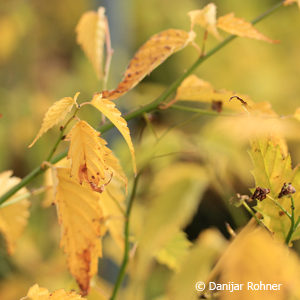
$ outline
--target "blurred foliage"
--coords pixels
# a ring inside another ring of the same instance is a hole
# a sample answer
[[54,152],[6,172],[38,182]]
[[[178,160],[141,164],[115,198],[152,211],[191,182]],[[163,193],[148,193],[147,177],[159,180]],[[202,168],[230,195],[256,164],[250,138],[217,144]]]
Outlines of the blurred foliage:
[[[129,61],[139,46],[155,33],[170,28],[189,29],[188,11],[201,8],[210,1],[192,0],[134,0],[94,1],[90,0],[38,1],[9,0],[0,2],[0,117],[0,170],[14,170],[14,175],[22,177],[45,159],[58,134],[58,129],[51,130],[30,151],[27,147],[37,132],[45,112],[52,103],[66,96],[71,96],[80,91],[80,102],[90,100],[95,92],[99,91],[100,85],[91,66],[76,42],[75,27],[82,13],[101,5],[105,6],[110,24],[114,52],[108,86],[112,89],[118,83]],[[245,124],[237,122],[235,118],[219,118],[195,115],[191,117],[191,113],[169,110],[149,115],[154,132],[143,118],[130,122],[139,166],[146,166],[133,211],[132,230],[137,237],[143,226],[153,225],[145,216],[153,204],[150,199],[160,188],[153,178],[162,170],[183,162],[202,166],[201,180],[210,182],[202,199],[193,205],[194,219],[189,226],[187,220],[180,225],[187,226],[186,233],[192,241],[202,229],[210,227],[223,227],[226,221],[235,229],[244,225],[249,217],[245,211],[231,206],[227,200],[237,192],[247,193],[247,188],[254,185],[250,172],[251,162],[247,152],[249,136],[258,133],[254,130],[245,133]],[[257,28],[273,39],[278,39],[282,43],[275,45],[244,39],[237,39],[202,65],[196,72],[199,77],[210,82],[218,89],[222,88],[248,95],[256,102],[268,101],[280,115],[292,115],[299,105],[300,85],[299,35],[300,17],[296,5],[280,9],[270,18],[259,24]],[[26,295],[29,286],[36,282],[50,290],[61,288],[69,289],[76,288],[75,282],[68,273],[62,251],[58,248],[59,230],[54,208],[41,208],[42,197],[34,196],[32,200],[31,215],[25,234],[20,238],[15,256],[8,258],[1,240],[0,255],[0,300],[14,300]],[[168,60],[118,103],[125,113],[154,99],[187,68],[194,62],[198,54],[194,48],[190,47],[168,59]],[[120,249],[108,238],[104,244],[104,259],[100,260],[100,274],[105,280],[95,279],[89,300],[99,299],[101,295],[109,295],[116,273],[114,269],[120,260]],[[216,231],[208,231],[199,236],[193,248],[192,263],[197,262],[197,246],[207,261],[202,274],[192,274],[190,279],[204,278],[227,243]],[[172,261],[166,263],[160,254],[161,265],[151,260],[151,273],[145,286],[149,299],[161,296],[166,281],[179,282],[187,274],[185,269],[174,275],[168,268]],[[257,1],[215,1],[220,15],[233,11],[248,21],[278,1],[273,0]],[[113,130],[105,136],[126,170],[131,170],[130,154],[117,131]],[[293,123],[283,130],[295,166],[300,161],[300,149],[299,136]],[[100,124],[98,113],[88,107],[79,112],[95,126]],[[211,49],[218,41],[209,36],[206,48]],[[201,43],[203,31],[197,29],[198,36],[197,41]],[[43,182],[40,177],[34,183],[34,187]],[[172,232],[175,237],[178,232],[175,225]],[[180,253],[183,266],[185,262],[184,254]],[[257,120],[251,123],[257,130]],[[178,294],[170,286],[170,293]],[[59,149],[67,147],[63,142]],[[178,193],[174,188],[172,196]],[[214,243],[207,243],[210,237]],[[131,285],[126,293],[130,295]],[[152,164],[145,165],[150,159]],[[165,252],[171,250],[166,246]],[[167,184],[162,178],[161,183]],[[228,232],[222,231],[228,237]]]

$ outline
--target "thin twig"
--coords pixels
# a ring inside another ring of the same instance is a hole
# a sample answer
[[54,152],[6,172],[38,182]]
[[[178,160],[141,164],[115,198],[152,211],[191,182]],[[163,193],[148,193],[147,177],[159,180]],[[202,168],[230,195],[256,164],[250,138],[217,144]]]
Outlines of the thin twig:
[[124,278],[126,272],[126,268],[129,260],[130,244],[129,236],[130,216],[131,211],[133,202],[135,197],[139,178],[141,173],[139,172],[135,178],[134,181],[131,194],[128,201],[126,212],[125,226],[124,233],[124,245],[125,243],[123,259],[115,285],[110,300],[112,300],[116,299],[117,294],[120,288]]

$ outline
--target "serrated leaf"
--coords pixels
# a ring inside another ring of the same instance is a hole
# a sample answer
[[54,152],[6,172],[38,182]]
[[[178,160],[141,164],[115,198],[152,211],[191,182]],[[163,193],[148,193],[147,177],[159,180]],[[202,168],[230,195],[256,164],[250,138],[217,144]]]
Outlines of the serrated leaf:
[[217,23],[217,27],[228,33],[242,37],[244,37],[265,41],[269,43],[278,43],[278,41],[273,40],[264,35],[257,30],[251,23],[244,20],[245,19],[235,17],[234,13],[229,13],[229,14],[219,17]]
[[99,193],[92,191],[84,182],[81,186],[74,178],[70,177],[70,170],[65,168],[57,168],[58,183],[55,202],[57,209],[59,221],[62,231],[61,244],[67,256],[69,270],[76,280],[83,294],[88,293],[90,279],[97,273],[98,267],[98,259],[102,254],[102,246],[100,238],[105,230],[103,223],[103,216],[99,201]]
[[106,22],[105,11],[105,7],[99,7],[97,12],[91,11],[84,13],[80,19],[78,24],[76,28],[77,38],[77,42],[82,48],[88,58],[91,62],[94,68],[99,79],[103,78],[103,51],[105,40]]
[[107,98],[111,100],[117,99],[136,86],[142,79],[153,71],[157,67],[161,64],[170,56],[174,53],[182,49],[190,43],[194,39],[195,35],[194,33],[176,29],[168,29],[153,36],[138,50],[129,64],[122,80],[116,89],[109,91],[103,91],[103,98]]
[[75,300],[86,299],[84,298],[74,292],[67,292],[63,289],[57,290],[53,292],[49,292],[46,288],[39,287],[38,284],[36,284],[30,288],[27,294],[27,296],[22,298],[21,300]]
[[300,107],[298,108],[297,108],[294,114],[294,118],[299,121],[300,121]]
[[70,97],[66,97],[54,103],[48,110],[45,115],[43,120],[42,125],[37,135],[33,141],[28,147],[31,148],[40,137],[50,129],[57,124],[65,119],[66,115],[70,112],[73,106],[73,105],[77,105],[76,101],[78,97],[79,93],[75,93],[77,94],[73,97],[75,98]]
[[224,89],[218,90],[213,87],[211,83],[203,80],[195,75],[191,75],[186,78],[178,88],[175,97],[174,101],[183,101],[206,102],[211,103],[216,100],[218,101],[222,101],[223,105],[228,108],[235,110],[242,110],[242,104],[238,101],[229,101],[231,96],[237,96],[244,100],[249,105],[253,105],[253,103],[249,96],[236,93],[237,92],[229,91]]
[[[299,167],[292,169],[291,159],[290,155],[284,156],[279,145],[275,145],[274,142],[266,140],[253,141],[250,153],[254,166],[252,173],[255,180],[255,187],[258,187],[270,189],[270,193],[268,195],[280,204],[285,209],[290,212],[291,208],[291,201],[289,197],[283,197],[279,199],[278,196],[285,182],[286,183],[291,183],[296,189],[296,191],[300,191],[300,176]],[[290,224],[289,218],[285,215],[281,215],[281,211],[271,199],[267,198],[262,201],[258,201],[257,205],[254,208],[263,215],[264,219],[262,220],[266,227],[278,237],[284,240],[289,232]],[[299,192],[293,195],[295,206],[295,212],[296,220],[300,213],[300,194]],[[292,240],[300,239],[300,228],[292,235]]]
[[[12,255],[15,250],[16,242],[22,233],[24,229],[27,224],[29,216],[29,210],[30,202],[25,198],[15,203],[12,202],[19,197],[23,197],[28,192],[26,188],[22,188],[12,197],[6,202],[0,206],[0,231],[4,236],[6,242],[8,253]],[[0,196],[17,184],[22,180],[16,177],[12,176],[12,171],[5,171],[0,174]]]
[[188,252],[188,250],[192,244],[187,238],[185,233],[182,231],[178,231],[167,243],[164,247],[157,252],[155,256],[159,263],[167,265],[171,270],[178,271],[180,267],[182,261],[185,256]]
[[207,4],[203,9],[190,11],[188,14],[191,20],[191,27],[193,28],[195,24],[199,25],[212,34],[218,39],[220,39],[220,36],[217,29],[217,21],[216,16],[217,8],[215,4],[211,3]]
[[102,98],[101,94],[98,94],[93,97],[91,104],[107,117],[117,128],[119,131],[123,136],[129,148],[132,158],[133,167],[135,174],[136,172],[136,166],[135,153],[129,130],[127,124],[126,120],[121,116],[121,112],[115,107],[115,103],[114,103],[108,99]]
[[113,175],[105,161],[106,151],[104,150],[105,142],[101,142],[100,133],[95,130],[85,121],[78,121],[73,127],[66,138],[71,141],[68,153],[68,159],[71,159],[71,174],[81,185],[83,181],[91,184],[91,187],[99,187],[108,183]]

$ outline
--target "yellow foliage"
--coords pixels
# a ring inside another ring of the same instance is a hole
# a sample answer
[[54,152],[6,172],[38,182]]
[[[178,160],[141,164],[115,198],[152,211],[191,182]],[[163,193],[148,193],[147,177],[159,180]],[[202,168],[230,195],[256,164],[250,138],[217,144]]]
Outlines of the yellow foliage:
[[66,292],[66,291],[62,289],[54,291],[55,292],[50,292],[45,288],[40,287],[36,284],[30,288],[27,294],[27,296],[22,298],[21,300],[75,300],[86,299],[84,298],[74,292]]
[[[28,191],[26,188],[22,188],[12,197],[5,203],[0,206],[0,231],[4,236],[6,241],[8,253],[11,254],[15,251],[15,245],[27,224],[29,216],[29,210],[30,202],[26,199],[29,195],[27,197]],[[5,171],[0,174],[0,195],[4,194],[7,191],[12,187],[19,183],[21,179],[16,177],[12,177],[12,171]],[[19,197],[22,200],[18,200]],[[17,199],[18,201],[14,203]]]
[[242,106],[239,101],[229,101],[231,96],[237,96],[243,99],[249,105],[253,105],[253,103],[249,96],[236,93],[237,92],[229,91],[224,89],[216,90],[210,83],[199,78],[195,75],[191,75],[185,79],[178,88],[176,92],[175,101],[184,101],[205,102],[212,103],[213,100],[222,101],[224,107],[228,108],[233,110],[244,111]]
[[104,7],[99,7],[97,12],[91,11],[87,12],[82,15],[76,28],[77,37],[77,41],[81,46],[83,50],[91,62],[94,68],[99,79],[103,78],[103,49],[105,41],[106,24],[105,9]]
[[[260,187],[266,189],[270,189],[270,193],[268,195],[273,199],[267,198],[258,202],[254,208],[264,216],[263,223],[273,232],[275,236],[283,240],[285,239],[289,231],[290,225],[290,219],[285,215],[281,215],[281,209],[273,202],[277,202],[289,212],[291,209],[291,201],[289,197],[278,197],[282,188],[285,183],[291,183],[298,192],[300,189],[300,177],[299,166],[292,170],[291,155],[284,156],[279,145],[274,144],[274,142],[266,140],[257,140],[252,142],[251,156],[254,166],[252,173],[255,180],[255,187]],[[296,219],[300,214],[300,193],[297,193],[293,196],[295,204],[295,213]],[[291,240],[300,239],[300,229],[298,228],[293,235]]]
[[185,299],[194,300],[199,299],[197,291],[195,289],[196,282],[201,281],[205,282],[213,265],[224,250],[226,246],[226,242],[223,236],[215,229],[208,229],[202,233],[198,238],[195,245],[190,250],[187,256],[182,261],[179,272],[172,276],[168,285],[168,298],[166,299],[179,300]]
[[133,167],[135,174],[136,172],[136,167],[135,154],[133,144],[131,139],[130,132],[128,128],[126,120],[122,118],[120,111],[116,108],[114,103],[108,99],[106,99],[102,98],[101,94],[98,94],[93,97],[91,104],[95,107],[114,124],[123,136],[129,148],[132,158]]
[[[267,299],[282,300],[298,298],[300,296],[299,289],[299,281],[300,275],[299,270],[300,264],[299,259],[296,254],[280,243],[272,238],[270,234],[262,228],[253,228],[253,226],[246,226],[234,239],[226,250],[217,264],[213,274],[215,275],[212,279],[218,283],[234,283],[243,284],[242,290],[235,290],[234,292],[226,291],[220,293],[220,300],[235,299],[258,299],[256,300]],[[272,291],[263,289],[254,291],[248,289],[248,282],[256,284],[280,284],[280,289]],[[221,275],[220,280],[217,280],[217,275]]]
[[300,7],[300,0],[285,0],[284,3],[284,5],[289,5],[293,3],[298,3],[299,9]]
[[153,36],[143,45],[140,48],[136,53],[130,62],[124,75],[123,79],[119,84],[117,88],[111,91],[103,91],[103,98],[108,98],[109,100],[113,100],[119,98],[137,85],[143,78],[149,74],[169,57],[174,53],[182,49],[192,42],[195,36],[193,32],[188,32],[176,29],[169,29]]
[[178,271],[182,262],[184,258],[188,253],[188,251],[192,244],[187,238],[185,233],[182,231],[178,231],[167,243],[164,247],[159,250],[155,256],[158,261],[159,262],[166,265],[171,269],[175,271]]
[[218,39],[220,39],[220,36],[217,29],[217,25],[216,14],[217,8],[215,4],[211,3],[210,3],[203,8],[204,9],[191,11],[188,14],[191,20],[191,27],[193,28],[195,24],[199,25],[212,34]]
[[300,121],[300,107],[298,108],[297,108],[294,114],[295,119],[299,121]]
[[99,194],[93,191],[84,184],[80,185],[76,180],[70,177],[70,170],[65,168],[57,168],[58,183],[55,202],[57,209],[59,221],[62,230],[61,245],[63,247],[68,259],[68,266],[72,275],[75,277],[83,294],[87,293],[89,289],[89,284],[91,277],[97,273],[98,267],[98,259],[102,254],[102,247],[100,238],[105,230],[103,223],[103,214],[99,202]]
[[68,97],[66,97],[54,103],[49,109],[46,113],[43,120],[42,125],[37,135],[33,141],[28,147],[32,147],[39,138],[51,128],[55,125],[64,120],[66,116],[71,110],[73,106],[73,105],[77,105],[76,101],[79,94],[77,92],[74,98]]
[[261,33],[256,29],[253,26],[250,22],[248,22],[241,18],[236,18],[233,12],[218,18],[217,25],[220,29],[229,33],[243,37],[246,37],[259,40],[265,41],[271,43],[277,43],[278,41],[273,40],[267,37]]

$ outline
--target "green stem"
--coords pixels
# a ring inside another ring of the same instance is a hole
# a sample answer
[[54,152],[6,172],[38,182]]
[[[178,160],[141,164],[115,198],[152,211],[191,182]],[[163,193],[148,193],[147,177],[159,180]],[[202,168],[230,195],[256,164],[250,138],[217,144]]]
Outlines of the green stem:
[[110,300],[112,300],[116,299],[117,294],[120,288],[124,278],[126,272],[126,268],[129,260],[130,240],[129,241],[130,215],[131,211],[134,198],[135,198],[137,187],[138,181],[141,173],[138,173],[138,174],[135,178],[133,185],[131,194],[128,201],[125,218],[124,240],[125,247],[124,248],[124,252],[122,264],[120,268],[119,272]]
[[170,106],[171,110],[172,108],[174,109],[182,111],[193,112],[198,113],[202,115],[213,116],[237,116],[237,114],[227,113],[219,113],[215,111],[211,111],[204,109],[197,108],[195,107],[191,107],[182,105],[172,104],[174,105]]
[[247,204],[244,200],[242,203],[243,205],[246,209],[252,216],[256,221],[257,223],[264,227],[266,226],[262,223],[262,222],[256,215],[252,210]]
[[290,217],[291,222],[290,229],[287,236],[285,241],[286,245],[289,245],[290,241],[295,230],[297,225],[298,225],[299,221],[299,219],[298,219],[295,227],[295,222],[294,209],[295,209],[293,197],[289,197],[291,198],[291,219]]
[[[125,118],[128,121],[137,117],[141,116],[145,113],[150,112],[157,110],[160,104],[166,100],[173,94],[185,78],[192,74],[198,67],[210,57],[221,49],[237,37],[236,35],[231,35],[220,43],[214,48],[207,53],[206,55],[199,58],[196,61],[190,68],[169,86],[162,95],[152,102],[126,115]],[[13,187],[5,193],[0,197],[0,205],[13,195],[19,190],[45,171],[47,167],[41,168],[43,167],[39,166],[32,171],[25,177],[24,177],[20,183]],[[270,15],[283,4],[284,1],[281,1],[252,21],[252,24],[255,24]],[[110,122],[108,122],[99,128],[102,133],[108,131],[115,126]],[[50,163],[56,163],[67,155],[67,150],[50,160]]]

